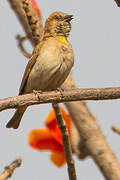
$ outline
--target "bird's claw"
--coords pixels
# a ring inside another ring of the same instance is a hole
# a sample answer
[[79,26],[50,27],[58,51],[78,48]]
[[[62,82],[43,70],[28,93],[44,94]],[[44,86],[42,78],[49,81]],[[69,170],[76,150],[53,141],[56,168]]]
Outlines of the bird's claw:
[[62,98],[63,97],[65,96],[63,94],[64,90],[63,88],[57,88],[56,91],[60,92]]
[[33,90],[33,92],[37,97],[39,101],[40,99],[40,94],[42,94],[42,91],[41,90],[37,91],[38,90]]

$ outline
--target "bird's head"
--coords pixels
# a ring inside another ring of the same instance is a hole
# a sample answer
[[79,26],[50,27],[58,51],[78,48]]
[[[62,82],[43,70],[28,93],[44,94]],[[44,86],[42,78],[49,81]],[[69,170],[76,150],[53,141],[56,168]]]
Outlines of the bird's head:
[[67,15],[66,13],[60,12],[56,12],[52,13],[46,21],[45,26],[45,36],[61,36],[68,37],[71,30],[71,23],[70,23],[73,18],[73,16],[71,15]]

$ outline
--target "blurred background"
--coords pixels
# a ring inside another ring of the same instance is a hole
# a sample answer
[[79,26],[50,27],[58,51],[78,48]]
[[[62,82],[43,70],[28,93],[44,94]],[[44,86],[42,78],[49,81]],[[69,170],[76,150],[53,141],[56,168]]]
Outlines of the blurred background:
[[[118,8],[114,0],[101,0],[81,1],[83,0],[75,1],[66,1],[62,0],[58,1],[52,0],[53,1],[45,0],[43,1],[37,0],[40,7],[43,18],[43,23],[50,14],[55,11],[62,11],[66,13],[74,15],[74,18],[72,22],[72,31],[70,35],[69,40],[73,47],[75,56],[75,63],[72,70],[73,74],[73,79],[75,80],[77,87],[81,88],[120,87],[120,49],[119,51],[120,43],[120,8]],[[14,180],[25,178],[31,180],[44,178],[44,180],[50,179],[55,180],[68,179],[67,170],[67,166],[60,168],[55,167],[51,162],[49,158],[49,152],[41,152],[33,150],[28,144],[28,135],[31,130],[37,128],[44,128],[44,122],[51,108],[50,104],[42,105],[29,107],[23,118],[18,130],[6,129],[5,125],[12,116],[14,111],[15,110],[8,110],[0,113],[0,140],[1,144],[0,149],[0,171],[1,173],[6,165],[7,165],[17,157],[21,156],[23,160],[22,166],[18,169],[15,172],[11,179]],[[0,1],[0,99],[17,95],[25,67],[28,61],[21,53],[17,46],[17,43],[15,38],[16,34],[25,35],[20,24],[11,8],[7,1]],[[120,159],[120,137],[111,130],[111,126],[114,125],[120,127],[120,100],[114,100],[110,101],[102,101],[96,102],[90,101],[87,103],[91,111],[97,118],[97,122],[100,126],[106,138],[117,158]],[[94,180],[102,180],[104,179],[99,170],[91,158],[88,158],[83,161],[79,161],[74,155],[78,179],[85,180],[91,179]],[[28,41],[24,44],[30,53],[33,50]]]

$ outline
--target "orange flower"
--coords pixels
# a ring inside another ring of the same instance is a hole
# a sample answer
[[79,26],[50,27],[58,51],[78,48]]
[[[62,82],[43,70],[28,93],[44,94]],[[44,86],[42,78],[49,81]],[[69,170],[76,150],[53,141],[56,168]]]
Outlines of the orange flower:
[[[52,152],[50,156],[51,161],[57,166],[59,167],[63,166],[66,162],[65,156],[64,153],[63,145],[61,135],[60,129],[57,127],[57,123],[55,113],[53,109],[48,116],[45,122],[46,128],[42,129],[36,129],[31,131],[29,135],[29,143],[32,148],[39,150],[45,150],[50,151]],[[66,124],[66,126],[68,130],[69,135],[70,135],[71,127],[71,119],[70,117],[61,106],[60,109],[62,113],[63,118]]]
[[37,0],[31,0],[33,7],[36,13],[39,17],[40,18],[41,18],[41,14],[40,9],[36,1]]

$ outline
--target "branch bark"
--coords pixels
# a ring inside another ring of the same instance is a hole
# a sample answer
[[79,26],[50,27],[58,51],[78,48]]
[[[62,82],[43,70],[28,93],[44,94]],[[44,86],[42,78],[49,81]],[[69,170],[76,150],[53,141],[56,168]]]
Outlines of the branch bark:
[[[2,111],[6,109],[18,108],[18,107],[26,105],[28,106],[33,105],[47,103],[58,103],[71,101],[75,101],[92,100],[107,100],[116,99],[120,99],[120,88],[102,88],[80,89],[77,88],[73,89],[68,89],[61,91],[56,91],[44,92],[27,94],[14,97],[12,97],[0,100],[0,111]],[[84,102],[84,106],[86,106],[85,104]]]
[[[79,143],[78,146],[80,152],[81,150],[81,146],[85,149],[82,149],[83,153],[85,150],[85,155],[90,155],[93,159],[101,171],[106,180],[119,180],[120,178],[120,165],[115,155],[112,151],[110,147],[107,143],[106,139],[102,133],[102,132],[100,128],[97,124],[95,120],[93,115],[92,115],[84,102],[67,102],[65,103],[68,109],[72,119],[79,133],[82,140],[82,145],[79,146]],[[63,85],[63,88],[67,88],[65,87],[71,88],[75,88],[75,84],[72,79],[73,78],[69,76]]]
[[77,180],[76,174],[74,161],[72,155],[72,149],[68,134],[68,133],[64,120],[63,120],[61,112],[58,104],[54,103],[52,104],[55,112],[58,126],[59,127],[61,131],[63,144],[64,150],[64,152],[66,159],[68,167],[68,170],[69,180]]
[[9,166],[5,167],[5,168],[4,172],[0,175],[0,180],[6,180],[10,177],[11,177],[13,173],[16,168],[20,167],[22,161],[21,158],[17,158],[16,160],[12,162]]
[[33,41],[35,44],[36,45],[42,40],[43,36],[43,32],[44,32],[42,24],[41,15],[39,18],[38,16],[34,10],[33,7],[32,2],[29,0],[22,0],[23,9],[24,9],[29,25],[32,33],[32,37]]
[[120,135],[120,128],[113,126],[112,125],[112,130],[119,135]]
[[29,22],[25,12],[23,8],[23,0],[8,0],[9,3],[11,7],[15,13],[18,18],[18,19],[22,26],[24,30],[27,35],[27,36],[34,47],[43,37],[43,28],[42,21],[37,15],[36,17],[36,13],[35,13],[33,8],[32,7],[31,5],[30,7],[32,12],[34,12],[33,15],[34,19],[36,19],[39,24],[37,24],[38,36],[35,38],[34,38],[32,30],[29,24]]
[[114,0],[118,6],[119,8],[120,6],[120,0]]

